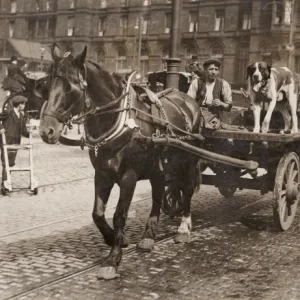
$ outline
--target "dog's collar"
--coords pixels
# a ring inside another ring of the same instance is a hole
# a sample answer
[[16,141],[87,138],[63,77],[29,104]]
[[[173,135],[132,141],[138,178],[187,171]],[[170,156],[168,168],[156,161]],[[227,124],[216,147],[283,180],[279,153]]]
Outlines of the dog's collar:
[[260,82],[253,86],[253,90],[256,92],[260,92],[262,93],[266,92],[266,89],[268,81],[266,80],[264,80]]

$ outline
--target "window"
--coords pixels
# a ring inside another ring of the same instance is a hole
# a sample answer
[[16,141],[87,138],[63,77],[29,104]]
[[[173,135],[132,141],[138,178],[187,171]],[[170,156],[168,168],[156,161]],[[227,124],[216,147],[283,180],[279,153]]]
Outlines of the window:
[[34,39],[36,36],[37,23],[36,20],[28,20],[28,38],[30,39]]
[[144,16],[142,22],[142,34],[144,34],[144,35],[148,33],[149,31],[149,27],[148,29],[149,25],[150,17],[148,16]]
[[10,5],[10,9],[11,13],[16,13],[17,9],[17,1],[15,0],[11,0]]
[[9,36],[10,38],[14,37],[15,22],[14,20],[12,21],[10,21],[9,24]]
[[243,12],[242,15],[242,29],[245,30],[250,30],[251,28],[251,14],[246,12]]
[[52,19],[51,17],[48,21],[48,37],[55,37],[56,29],[56,19],[54,16]]
[[53,11],[57,9],[57,0],[46,0],[45,7],[46,7],[46,11]]
[[50,11],[51,9],[51,7],[50,0],[47,0],[46,3],[46,11]]
[[223,31],[224,29],[224,21],[225,13],[224,9],[220,9],[215,11],[215,22],[214,31]]
[[292,13],[292,4],[291,0],[286,0],[285,3],[285,8],[284,6],[285,11],[284,16],[284,21],[286,24],[290,24],[291,23]]
[[41,6],[40,0],[36,0],[36,11],[40,11],[41,9],[40,4]]
[[143,3],[144,7],[145,6],[151,5],[151,0],[144,0]]
[[69,5],[70,9],[74,9],[75,7],[75,0],[69,0]]
[[101,65],[102,66],[104,65],[105,59],[105,51],[104,53],[103,49],[99,48],[101,49],[97,49],[96,52],[96,59],[97,63]]
[[236,60],[237,65],[236,70],[236,82],[238,83],[242,83],[244,82],[246,77],[245,70],[246,70],[249,63],[249,44],[242,44],[239,48],[237,52]]
[[38,23],[38,37],[44,37],[46,32],[45,33],[46,27],[46,21],[48,20],[39,20]]
[[164,33],[168,33],[166,34],[170,33],[171,23],[171,13],[166,13],[165,16],[165,28]]
[[104,30],[105,18],[101,17],[98,19],[98,36],[99,36],[103,37],[104,35]]
[[141,46],[141,50],[140,63],[141,73],[143,77],[144,80],[146,80],[146,76],[149,70],[149,50],[146,44],[143,43]]
[[100,8],[106,8],[107,6],[107,1],[105,0],[100,0]]
[[128,21],[128,17],[126,16],[121,16],[120,21],[120,34],[123,35],[127,35]]
[[117,71],[123,69],[127,68],[126,67],[126,58],[127,54],[125,48],[123,47],[119,47],[117,50],[118,54],[116,64],[116,69]]
[[275,19],[273,20],[273,24],[281,24],[283,19],[283,9],[282,4],[277,4],[276,2],[274,3],[275,7]]
[[75,30],[75,18],[73,17],[68,17],[68,22],[67,35],[70,36],[74,36]]
[[197,31],[198,25],[198,17],[197,12],[190,12],[189,17],[189,32],[193,32]]

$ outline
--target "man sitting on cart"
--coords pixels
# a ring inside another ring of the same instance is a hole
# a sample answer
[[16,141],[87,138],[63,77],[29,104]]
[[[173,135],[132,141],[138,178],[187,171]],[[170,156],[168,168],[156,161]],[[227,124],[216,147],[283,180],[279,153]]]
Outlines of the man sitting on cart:
[[[21,136],[29,137],[29,131],[28,131],[25,123],[25,119],[23,115],[25,104],[28,99],[20,95],[17,95],[11,99],[13,108],[8,110],[7,111],[7,115],[0,125],[0,132],[5,133],[6,139],[6,144],[15,144],[19,145],[21,142]],[[5,165],[2,138],[1,141],[1,150],[2,172],[2,185],[5,180],[7,180],[7,177]],[[15,165],[15,161],[17,153],[17,150],[9,150],[8,153],[9,166],[12,167]]]
[[227,81],[218,77],[221,64],[219,60],[215,58],[211,58],[206,60],[203,65],[205,73],[205,77],[199,78],[193,80],[190,86],[187,94],[196,100],[200,104],[205,123],[205,127],[213,129],[217,129],[221,127],[221,123],[227,123],[227,116],[226,112],[230,112],[232,105],[232,95],[231,88]]

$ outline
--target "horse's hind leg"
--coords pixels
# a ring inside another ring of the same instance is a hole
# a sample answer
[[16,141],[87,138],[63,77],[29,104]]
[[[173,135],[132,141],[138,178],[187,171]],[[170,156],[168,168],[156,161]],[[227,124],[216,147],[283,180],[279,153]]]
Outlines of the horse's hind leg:
[[131,169],[125,172],[119,184],[120,186],[120,196],[116,210],[113,218],[114,232],[114,243],[107,259],[102,263],[99,271],[97,277],[100,279],[112,279],[119,276],[117,273],[117,269],[121,260],[122,256],[122,248],[126,242],[126,238],[124,234],[124,229],[126,224],[126,220],[128,215],[128,211],[131,203],[136,185],[137,180],[137,176],[135,171]]
[[144,251],[151,251],[153,247],[156,234],[160,212],[160,208],[161,208],[164,191],[164,176],[158,174],[151,177],[150,181],[152,188],[152,207],[146,228],[141,240],[136,247]]
[[189,242],[190,238],[192,226],[191,213],[191,200],[193,195],[196,188],[199,183],[197,182],[200,176],[198,166],[196,168],[197,162],[191,161],[187,167],[187,173],[184,179],[183,187],[182,191],[183,203],[183,212],[180,226],[178,229],[177,234],[174,239],[175,243],[180,243]]
[[97,172],[96,170],[94,179],[95,191],[95,198],[93,212],[92,214],[94,222],[100,231],[107,245],[112,246],[114,242],[114,230],[110,227],[106,221],[105,216],[105,210],[108,199],[114,183],[109,179],[109,175],[105,173]]

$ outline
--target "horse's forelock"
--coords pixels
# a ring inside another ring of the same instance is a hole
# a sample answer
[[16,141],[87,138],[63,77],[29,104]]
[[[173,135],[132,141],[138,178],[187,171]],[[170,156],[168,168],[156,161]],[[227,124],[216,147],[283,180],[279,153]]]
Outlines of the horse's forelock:
[[74,64],[74,57],[70,55],[68,57],[64,57],[59,61],[53,64],[49,74],[56,78],[58,76],[66,78],[68,81],[76,83],[78,82],[78,69]]

